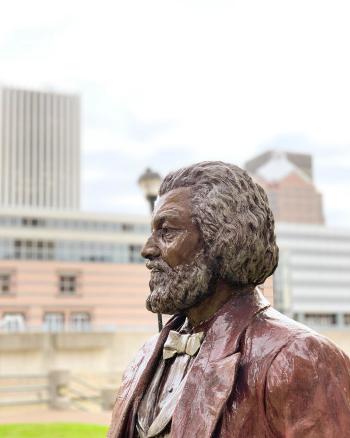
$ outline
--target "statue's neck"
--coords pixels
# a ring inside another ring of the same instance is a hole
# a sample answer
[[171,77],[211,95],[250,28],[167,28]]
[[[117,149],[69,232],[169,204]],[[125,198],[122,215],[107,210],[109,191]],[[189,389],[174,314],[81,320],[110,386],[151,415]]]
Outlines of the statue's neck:
[[[228,284],[222,280],[218,280],[216,283],[215,289],[213,293],[202,301],[202,302],[186,311],[186,315],[190,323],[191,327],[196,327],[202,322],[206,321],[212,317],[225,303],[237,293],[242,293],[242,290],[237,288],[237,289]],[[246,289],[253,289],[250,287]]]

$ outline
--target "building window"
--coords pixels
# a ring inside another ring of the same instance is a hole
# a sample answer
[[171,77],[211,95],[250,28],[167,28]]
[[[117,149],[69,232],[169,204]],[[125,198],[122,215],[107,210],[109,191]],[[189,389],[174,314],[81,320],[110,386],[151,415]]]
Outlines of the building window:
[[70,328],[75,331],[90,331],[91,329],[91,315],[87,312],[76,312],[71,314],[70,319]]
[[346,325],[350,325],[350,314],[344,314],[344,324]]
[[132,232],[134,229],[134,225],[129,223],[122,223],[121,226],[122,231],[128,232]]
[[16,240],[14,244],[15,248],[15,259],[23,259],[46,260],[52,260],[54,257],[54,242],[46,241]]
[[33,218],[22,218],[22,225],[26,226],[37,227],[44,227],[45,225],[45,221],[41,219]]
[[64,327],[64,315],[63,313],[55,312],[47,312],[44,316],[44,328],[46,331],[55,332],[63,331]]
[[132,263],[142,263],[144,260],[141,255],[141,253],[142,247],[139,245],[129,245],[129,262]]
[[0,295],[9,295],[11,292],[11,274],[9,273],[0,273]]
[[329,326],[336,325],[337,321],[336,316],[335,314],[305,314],[304,319],[305,323],[310,325],[321,326]]
[[9,313],[4,313],[2,319],[0,319],[0,330],[3,330],[11,332],[23,331],[25,328],[25,319],[23,313],[18,313],[13,312]]
[[59,277],[59,290],[60,294],[65,295],[75,295],[77,292],[77,275],[75,274],[60,274]]

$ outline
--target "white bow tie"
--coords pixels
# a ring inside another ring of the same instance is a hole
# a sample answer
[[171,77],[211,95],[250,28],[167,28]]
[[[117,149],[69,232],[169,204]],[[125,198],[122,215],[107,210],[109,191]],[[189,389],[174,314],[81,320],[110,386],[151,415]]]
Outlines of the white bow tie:
[[175,331],[170,331],[167,339],[164,345],[163,352],[163,359],[168,359],[173,357],[177,354],[187,354],[193,356],[197,353],[200,347],[202,341],[204,337],[204,332],[199,332],[191,335],[189,334],[180,334]]

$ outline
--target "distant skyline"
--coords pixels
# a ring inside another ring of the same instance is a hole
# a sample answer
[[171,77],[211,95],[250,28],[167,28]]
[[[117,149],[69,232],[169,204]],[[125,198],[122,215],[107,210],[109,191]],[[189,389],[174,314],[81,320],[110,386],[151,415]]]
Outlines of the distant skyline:
[[277,0],[255,1],[192,0],[172,2],[163,0],[69,2],[65,0],[57,2],[13,0],[3,4],[0,19],[0,84],[78,92],[82,97],[83,120],[82,129],[82,207],[86,210],[145,213],[148,207],[137,186],[136,180],[148,165],[164,175],[171,169],[197,161],[212,159],[226,160],[241,165],[256,154],[269,148],[310,153],[314,159],[314,181],[324,196],[327,224],[350,227],[350,61],[348,56],[350,41],[350,4],[344,0],[325,1],[321,0],[282,2]]

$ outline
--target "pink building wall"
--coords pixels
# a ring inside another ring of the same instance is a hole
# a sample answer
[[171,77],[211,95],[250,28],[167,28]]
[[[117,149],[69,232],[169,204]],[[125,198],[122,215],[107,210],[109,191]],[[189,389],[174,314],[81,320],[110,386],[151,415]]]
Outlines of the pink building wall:
[[[88,312],[91,316],[91,322],[94,327],[103,329],[109,326],[113,329],[151,329],[156,326],[156,316],[145,309],[145,301],[148,294],[149,271],[141,264],[77,263],[72,262],[3,260],[0,263],[0,274],[11,272],[11,294],[0,294],[0,318],[9,313],[22,313],[25,317],[26,324],[30,327],[42,327],[45,312],[56,312],[65,314],[65,321],[69,321],[71,314],[78,312]],[[77,292],[71,296],[62,295],[59,291],[59,274],[71,274],[77,275]],[[272,280],[268,279],[265,285],[264,293],[272,302]]]

